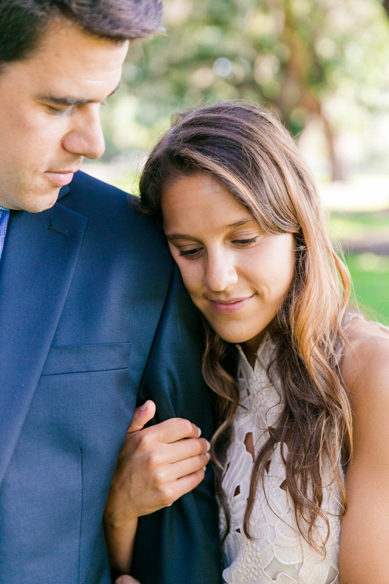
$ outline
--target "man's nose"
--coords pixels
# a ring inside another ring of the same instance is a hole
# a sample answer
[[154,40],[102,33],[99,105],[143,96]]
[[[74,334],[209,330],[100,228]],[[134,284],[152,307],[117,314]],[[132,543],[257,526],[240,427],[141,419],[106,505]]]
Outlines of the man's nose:
[[92,159],[100,158],[105,150],[105,142],[101,126],[99,112],[97,108],[87,114],[80,114],[76,124],[68,134],[63,138],[62,145],[69,152]]
[[238,281],[238,274],[232,257],[227,253],[220,252],[208,257],[208,260],[206,268],[206,283],[209,288],[210,289],[215,292],[220,292],[227,289]]

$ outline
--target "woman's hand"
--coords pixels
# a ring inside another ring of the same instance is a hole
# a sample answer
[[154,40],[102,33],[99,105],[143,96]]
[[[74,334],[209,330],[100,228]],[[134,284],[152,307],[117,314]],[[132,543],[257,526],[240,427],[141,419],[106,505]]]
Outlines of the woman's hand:
[[115,584],[140,584],[138,580],[136,580],[132,577],[128,575],[123,575],[116,579]]
[[143,429],[146,424],[154,417],[156,411],[156,407],[154,401],[148,400],[141,406],[136,408],[131,425],[130,426],[127,431],[127,434],[136,432]]
[[147,428],[142,427],[155,415],[155,403],[149,401],[136,410],[133,421],[127,433],[124,445],[119,457],[115,474],[113,478],[105,509],[104,520],[107,543],[113,566],[121,572],[129,573],[138,517],[170,505],[180,497],[194,488],[202,481],[205,475],[205,468],[209,460],[209,443],[200,437],[200,429],[187,420],[175,418]]
[[[117,501],[117,492],[111,488],[104,513],[104,527],[108,550],[112,566],[124,572],[129,572],[132,558],[133,548],[137,526],[137,518],[135,517],[123,523],[121,527],[115,525],[114,518],[112,511],[116,509]],[[156,408],[154,402],[149,400],[135,410],[131,425],[127,431],[127,435],[131,434],[143,429],[144,425],[154,417]],[[140,584],[135,579],[128,575],[123,575],[116,580],[114,584]]]
[[180,497],[197,486],[204,477],[204,470],[209,460],[209,444],[205,439],[199,438],[200,432],[197,426],[186,420],[178,418],[167,420],[159,424],[142,429],[144,423],[153,417],[155,410],[155,404],[150,401],[136,411],[133,422],[127,434],[124,446],[119,456],[117,467],[106,504],[105,519],[119,527],[142,515],[146,515],[171,504]]

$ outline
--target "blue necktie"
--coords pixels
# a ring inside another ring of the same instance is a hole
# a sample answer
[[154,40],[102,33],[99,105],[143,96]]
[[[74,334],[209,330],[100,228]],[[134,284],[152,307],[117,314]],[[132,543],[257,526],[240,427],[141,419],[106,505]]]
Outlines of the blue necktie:
[[10,211],[4,207],[0,206],[0,260],[3,251],[5,240],[7,229],[9,219]]

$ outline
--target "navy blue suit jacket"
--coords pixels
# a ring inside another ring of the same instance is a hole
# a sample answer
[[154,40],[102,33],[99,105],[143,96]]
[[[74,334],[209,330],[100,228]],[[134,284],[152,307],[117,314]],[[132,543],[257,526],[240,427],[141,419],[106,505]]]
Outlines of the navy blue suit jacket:
[[[200,377],[201,326],[169,256],[163,235],[151,219],[139,216],[130,209],[127,195],[79,172],[54,207],[42,213],[12,212],[0,269],[0,582],[5,584],[109,584],[110,574],[102,527],[103,508],[119,453],[137,401],[151,397],[156,401],[158,421],[174,416],[187,417],[200,426],[208,439],[214,430],[210,393]],[[219,545],[217,535],[217,511],[212,488],[212,477],[209,472],[202,484],[171,507],[140,520],[136,545],[134,571],[142,584],[219,584]]]

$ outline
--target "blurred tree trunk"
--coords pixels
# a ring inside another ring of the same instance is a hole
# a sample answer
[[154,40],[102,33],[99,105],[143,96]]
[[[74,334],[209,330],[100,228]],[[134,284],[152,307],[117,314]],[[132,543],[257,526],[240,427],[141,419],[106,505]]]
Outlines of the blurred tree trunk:
[[385,10],[389,17],[389,0],[383,0],[383,6]]
[[343,162],[341,157],[339,154],[337,144],[337,135],[333,128],[331,123],[324,111],[320,102],[316,97],[307,87],[302,88],[299,105],[309,112],[311,114],[316,115],[321,119],[324,135],[327,143],[328,153],[331,169],[331,181],[338,181],[346,179]]
[[[290,57],[286,68],[289,79],[300,89],[297,106],[302,108],[310,114],[319,117],[322,123],[324,135],[327,143],[328,153],[331,169],[331,177],[332,181],[345,179],[344,167],[337,146],[337,135],[328,117],[324,111],[320,101],[310,86],[308,79],[309,75],[309,71],[312,65],[312,48],[307,46],[297,28],[292,4],[292,0],[284,0],[285,27],[284,28],[283,41],[290,50]],[[285,118],[285,112],[283,112]]]

